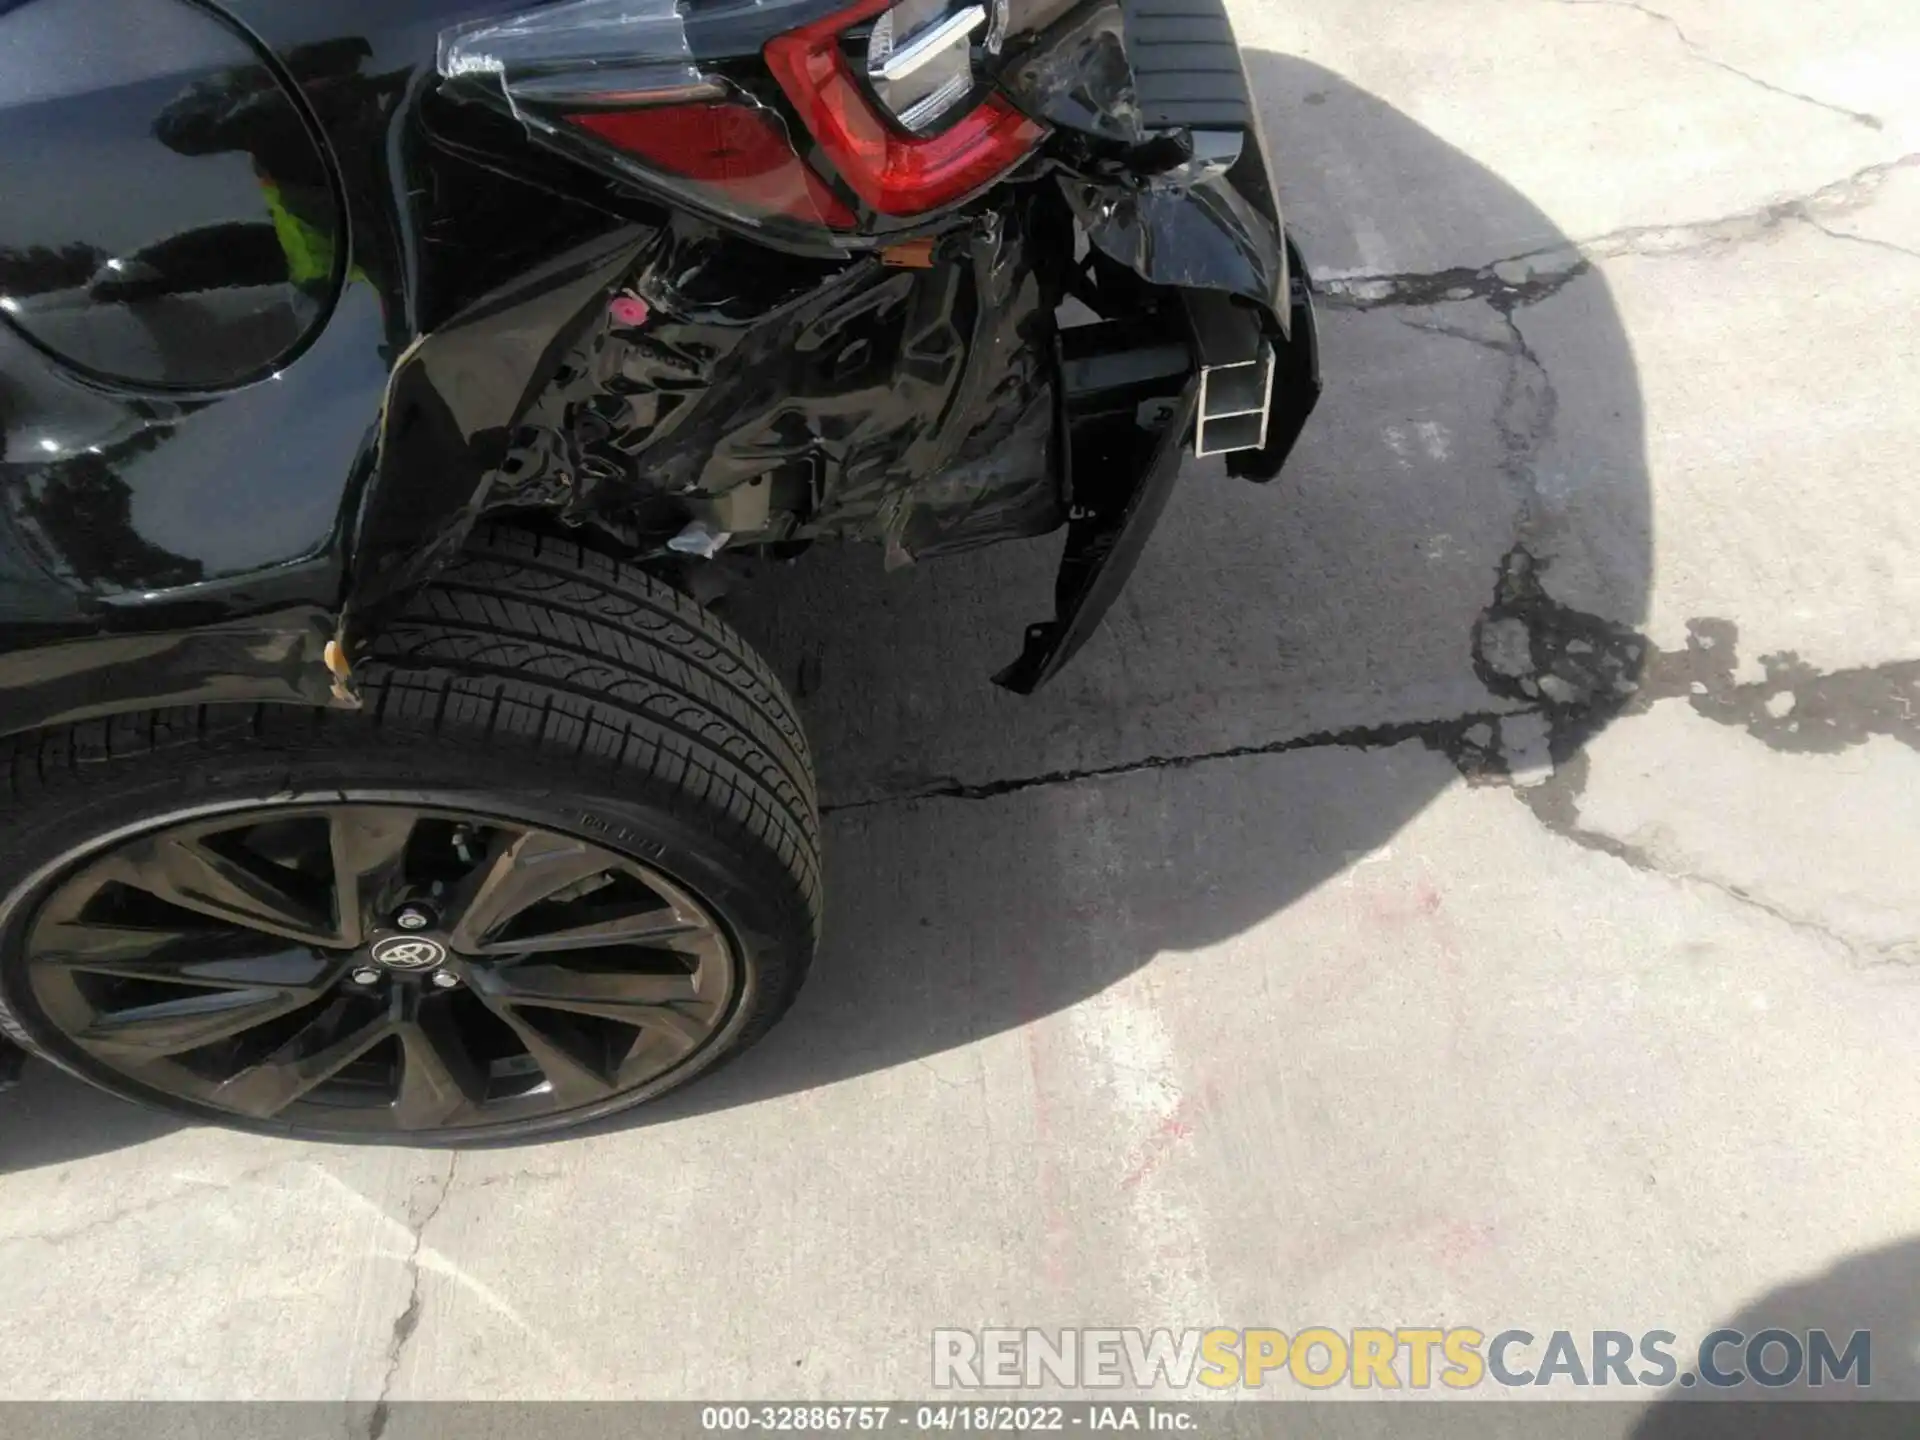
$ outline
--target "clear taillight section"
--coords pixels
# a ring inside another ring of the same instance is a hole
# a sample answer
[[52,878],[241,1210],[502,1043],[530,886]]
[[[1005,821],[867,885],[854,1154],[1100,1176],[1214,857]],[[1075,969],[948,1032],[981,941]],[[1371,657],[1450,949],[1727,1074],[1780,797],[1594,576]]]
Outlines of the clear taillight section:
[[955,9],[945,0],[903,0],[876,18],[867,45],[866,66],[868,81],[879,101],[905,129],[921,134],[934,128],[943,116],[969,97],[975,85],[972,61],[973,37],[988,27],[988,12],[984,5],[971,4]]
[[443,78],[497,75],[513,108],[582,102],[592,104],[651,104],[719,94],[721,87],[701,70],[692,57],[677,0],[564,0],[522,12],[468,22],[443,32],[438,49],[438,69]]

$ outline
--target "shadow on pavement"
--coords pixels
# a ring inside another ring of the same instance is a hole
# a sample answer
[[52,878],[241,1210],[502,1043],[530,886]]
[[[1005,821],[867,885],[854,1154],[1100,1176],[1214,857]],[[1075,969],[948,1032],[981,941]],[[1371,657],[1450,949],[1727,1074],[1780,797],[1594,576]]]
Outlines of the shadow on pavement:
[[[1544,214],[1499,178],[1379,99],[1302,60],[1247,51],[1289,217],[1317,276],[1350,277],[1322,298],[1326,395],[1288,472],[1267,488],[1227,480],[1215,461],[1195,465],[1104,630],[1054,686],[1023,702],[988,684],[1030,622],[1048,614],[1057,541],[1010,545],[888,576],[872,550],[815,551],[743,599],[733,616],[781,665],[807,716],[828,802],[828,938],[798,1008],[764,1044],[716,1076],[622,1123],[649,1123],[790,1093],[933,1055],[1076,1004],[1167,951],[1193,951],[1241,935],[1384,843],[1459,776],[1566,753],[1618,710],[1625,693],[1597,699],[1566,641],[1629,633],[1644,611],[1652,542],[1639,395],[1631,349],[1604,280],[1570,259],[1546,279],[1492,261],[1566,245]],[[0,1170],[46,1164],[158,1134],[169,1123],[106,1100],[39,1066],[27,1085],[0,1100]],[[1608,657],[1616,681],[1638,671],[1632,646]],[[1222,1004],[1233,1003],[1232,955],[1220,951]],[[1545,696],[1533,679],[1574,666]],[[1089,784],[1028,783],[1051,774]]]
[[[1011,548],[886,576],[869,553],[809,556],[735,617],[788,664],[821,757],[828,808],[829,935],[798,1008],[753,1054],[628,1124],[709,1111],[921,1059],[1055,1012],[1112,985],[1162,952],[1195,951],[1239,936],[1383,844],[1460,775],[1566,756],[1622,708],[1642,658],[1635,641],[1649,583],[1651,519],[1638,386],[1628,339],[1604,280],[1567,253],[1568,274],[1541,279],[1492,261],[1568,244],[1522,194],[1391,107],[1308,62],[1248,51],[1289,218],[1319,276],[1405,272],[1408,254],[1433,269],[1376,286],[1336,283],[1322,300],[1326,396],[1288,473],[1261,489],[1196,466],[1105,631],[1051,691],[1012,701],[987,685],[1051,580],[1052,547]],[[1614,667],[1543,697],[1531,679],[1561,664],[1570,638]],[[1225,949],[1212,956],[1226,1006],[1240,983]],[[1479,712],[1520,711],[1504,735]],[[1025,785],[1052,770],[1087,783]]]
[[62,1164],[94,1154],[141,1144],[179,1128],[178,1121],[99,1091],[45,1062],[29,1062],[17,1086],[0,1094],[0,1174]]
[[[1910,1240],[1848,1257],[1818,1275],[1774,1289],[1715,1326],[1751,1338],[1773,1328],[1793,1332],[1804,1342],[1809,1330],[1825,1330],[1837,1354],[1844,1353],[1855,1331],[1870,1332],[1871,1377],[1865,1391],[1844,1380],[1810,1388],[1805,1370],[1794,1383],[1765,1391],[1748,1384],[1730,1392],[1725,1402],[1699,1398],[1703,1386],[1690,1387],[1687,1398],[1667,1399],[1649,1408],[1631,1433],[1631,1440],[1779,1440],[1819,1435],[1861,1440],[1914,1433],[1913,1405],[1860,1404],[1860,1400],[1913,1402],[1920,1399],[1920,1240]],[[1746,1368],[1742,1344],[1721,1346],[1715,1357],[1722,1372]],[[1776,1346],[1762,1360],[1778,1374],[1786,1368],[1785,1352]],[[1755,1404],[1761,1400],[1853,1402],[1810,1409],[1804,1405]]]

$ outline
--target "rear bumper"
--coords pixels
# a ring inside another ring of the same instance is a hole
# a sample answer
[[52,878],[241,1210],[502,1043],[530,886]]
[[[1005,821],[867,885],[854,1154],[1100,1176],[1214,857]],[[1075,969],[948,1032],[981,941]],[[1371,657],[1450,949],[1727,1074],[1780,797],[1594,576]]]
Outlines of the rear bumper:
[[[1062,191],[1094,250],[1141,281],[1145,302],[1086,330],[1064,332],[1058,366],[1063,483],[1073,505],[1052,620],[1029,626],[1023,653],[995,681],[1027,694],[1058,672],[1091,635],[1129,575],[1170,496],[1188,442],[1199,455],[1224,455],[1229,473],[1259,482],[1273,479],[1287,462],[1321,394],[1318,336],[1308,269],[1284,226],[1263,136],[1222,0],[1103,0],[1059,21],[1014,68],[1007,81],[1018,102],[1057,127],[1082,134],[1088,163],[1058,176]],[[1160,406],[1158,435],[1143,435],[1149,403]]]

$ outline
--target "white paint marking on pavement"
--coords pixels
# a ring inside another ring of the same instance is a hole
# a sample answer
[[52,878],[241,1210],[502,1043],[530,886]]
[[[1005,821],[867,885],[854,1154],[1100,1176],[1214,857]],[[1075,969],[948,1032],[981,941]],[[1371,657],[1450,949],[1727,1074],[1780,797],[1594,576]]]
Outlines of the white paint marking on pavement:
[[[1068,1011],[1078,1059],[1109,1104],[1121,1170],[1114,1180],[1126,1198],[1129,1235],[1116,1249],[1133,1305],[1131,1324],[1191,1327],[1220,1312],[1205,1244],[1210,1228],[1202,1196],[1172,1161],[1181,1142],[1192,1132],[1197,1104],[1183,1087],[1174,1042],[1156,1006],[1151,965]],[[1133,927],[1127,883],[1128,865],[1104,808],[1108,791],[1096,785],[1084,794],[1082,835],[1102,902],[1100,928],[1117,930],[1113,943],[1125,944]]]
[[[462,1268],[452,1257],[429,1243],[421,1243],[414,1261],[424,1271],[446,1277],[479,1300],[486,1308],[509,1322],[527,1339],[540,1349],[565,1377],[565,1383],[555,1387],[555,1394],[584,1393],[588,1386],[587,1377],[570,1354],[527,1321],[523,1315],[497,1291]],[[383,1237],[392,1241],[392,1250],[378,1254],[403,1265],[414,1251],[415,1231],[336,1177],[316,1166],[310,1171],[344,1199],[378,1224]]]

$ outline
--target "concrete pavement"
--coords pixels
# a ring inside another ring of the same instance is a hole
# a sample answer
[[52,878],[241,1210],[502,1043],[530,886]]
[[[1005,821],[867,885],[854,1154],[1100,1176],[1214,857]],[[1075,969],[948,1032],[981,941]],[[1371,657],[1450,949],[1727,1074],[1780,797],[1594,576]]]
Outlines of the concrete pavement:
[[871,554],[809,557],[754,598],[742,621],[783,658],[810,722],[829,802],[830,933],[807,994],[777,1032],[736,1066],[628,1124],[569,1142],[457,1155],[292,1145],[170,1125],[35,1069],[0,1105],[0,1393],[12,1397],[876,1397],[925,1393],[937,1325],[1436,1325],[1703,1332],[1726,1320],[1875,1329],[1876,1387],[1920,1396],[1920,1064],[1920,709],[1920,12],[1904,0],[1503,0],[1230,0],[1300,241],[1323,282],[1327,396],[1288,475],[1262,489],[1196,463],[1107,628],[1049,692],[1019,702],[986,683],[1049,606],[1053,545],[1014,546],[887,576]]

